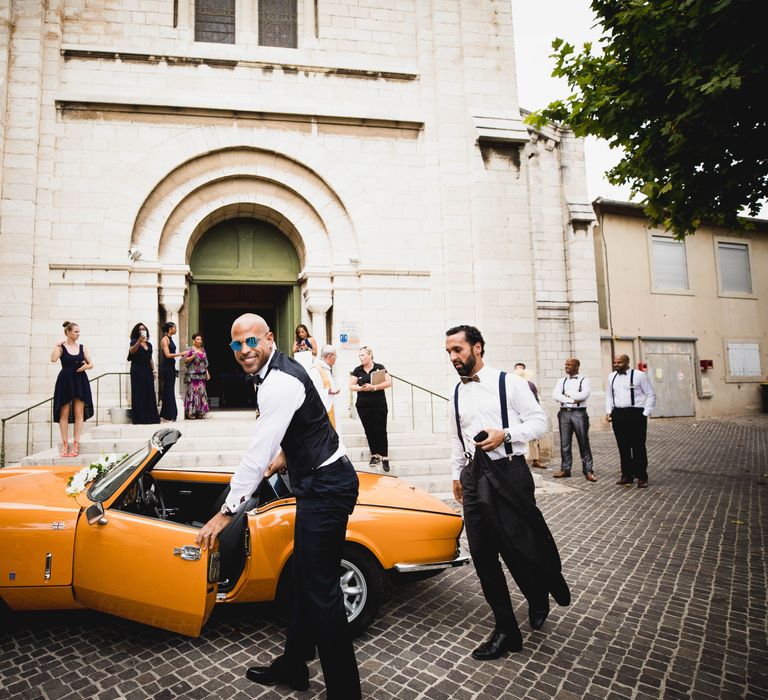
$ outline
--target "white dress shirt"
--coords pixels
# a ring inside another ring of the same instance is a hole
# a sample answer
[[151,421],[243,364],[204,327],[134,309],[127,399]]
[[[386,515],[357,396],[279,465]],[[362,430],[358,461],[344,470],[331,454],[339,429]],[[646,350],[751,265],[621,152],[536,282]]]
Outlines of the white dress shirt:
[[[464,449],[472,455],[475,449],[474,436],[485,428],[502,429],[502,424],[499,391],[499,371],[486,365],[477,374],[480,382],[459,383],[458,388],[458,399],[461,428],[464,441],[464,448],[456,430],[456,422],[453,391],[450,398],[450,413],[452,440],[451,462],[454,480],[458,480],[461,471],[466,463]],[[547,419],[544,411],[536,400],[526,380],[512,373],[507,373],[505,378],[509,424],[509,429],[512,439],[511,447],[514,455],[523,455],[526,451],[527,443],[542,436],[547,428]],[[492,460],[507,456],[503,442],[498,448],[487,453]]]
[[587,400],[591,393],[591,387],[590,380],[586,377],[580,374],[572,375],[568,375],[558,380],[553,390],[552,397],[564,407],[574,408],[573,407],[585,408]]
[[[258,388],[258,402],[259,412],[251,442],[230,481],[230,492],[226,499],[227,507],[233,511],[253,494],[260,483],[268,466],[279,452],[281,443],[296,410],[300,408],[306,397],[304,386],[300,380],[275,368],[267,374],[269,363],[274,355],[274,348],[269,359],[257,374],[263,381]],[[346,454],[344,444],[339,439],[339,448],[318,467],[330,464]]]
[[[605,402],[606,414],[610,414],[613,408],[624,408],[633,406],[639,408],[643,408],[643,413],[646,417],[651,415],[656,403],[656,395],[647,374],[639,370],[627,369],[626,374],[620,374],[615,371],[608,375],[605,396]],[[632,401],[632,393],[630,387],[630,380],[632,376],[634,387],[634,405]]]

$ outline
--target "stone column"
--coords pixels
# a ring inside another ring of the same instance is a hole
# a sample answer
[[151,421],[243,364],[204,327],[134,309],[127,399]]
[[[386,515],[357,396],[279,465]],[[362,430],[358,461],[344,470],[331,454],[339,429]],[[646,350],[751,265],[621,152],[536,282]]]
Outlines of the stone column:
[[311,317],[311,333],[318,345],[318,350],[328,342],[326,328],[326,321],[327,313],[333,304],[333,296],[330,275],[319,273],[308,273],[303,290],[306,308]]
[[[175,269],[169,270],[164,268],[160,275],[159,298],[159,304],[165,310],[167,322],[175,323],[177,327],[177,338],[187,337],[186,329],[182,329],[179,324],[179,313],[184,304],[186,288],[186,278],[188,271],[187,266],[178,266],[183,269]],[[179,371],[179,380],[176,384],[176,401],[178,413],[181,418],[184,414],[183,398],[186,388],[183,382],[183,373]],[[180,340],[176,352],[183,350]],[[177,360],[177,367],[180,365]]]

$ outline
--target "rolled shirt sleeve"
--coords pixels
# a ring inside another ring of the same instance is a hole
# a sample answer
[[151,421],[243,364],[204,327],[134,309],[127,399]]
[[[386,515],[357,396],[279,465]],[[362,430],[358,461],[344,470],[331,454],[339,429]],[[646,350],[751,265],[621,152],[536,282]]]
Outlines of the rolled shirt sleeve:
[[[458,480],[461,472],[467,461],[463,450],[473,454],[475,449],[474,436],[482,429],[501,429],[502,425],[498,384],[498,371],[486,367],[480,371],[481,383],[471,383],[459,386],[459,406],[463,446],[457,431],[453,391],[451,397],[449,413],[451,424],[451,465],[454,480]],[[524,454],[529,441],[537,439],[547,431],[547,416],[528,386],[527,381],[509,372],[506,376],[507,406],[513,454]],[[504,444],[487,453],[491,459],[503,458],[507,454]]]
[[644,396],[644,408],[643,413],[646,417],[650,416],[655,408],[656,400],[656,395],[652,385],[646,373],[642,373],[640,383]]
[[255,429],[251,442],[230,481],[230,492],[225,501],[229,509],[234,511],[253,494],[263,478],[266,468],[278,453],[281,443],[295,412],[302,404],[305,398],[305,391],[301,382],[285,373],[273,370],[258,390],[259,416],[256,420]]
[[591,384],[589,378],[583,377],[580,381],[581,387],[581,391],[576,391],[572,397],[572,401],[577,401],[581,403],[585,402],[591,394]]
[[561,379],[556,382],[552,394],[552,399],[560,404],[570,403],[571,399],[562,393],[564,381]]
[[613,398],[614,391],[612,382],[613,382],[616,375],[615,371],[608,376],[606,384],[605,399],[605,411],[606,415],[610,415],[614,407],[614,403]]

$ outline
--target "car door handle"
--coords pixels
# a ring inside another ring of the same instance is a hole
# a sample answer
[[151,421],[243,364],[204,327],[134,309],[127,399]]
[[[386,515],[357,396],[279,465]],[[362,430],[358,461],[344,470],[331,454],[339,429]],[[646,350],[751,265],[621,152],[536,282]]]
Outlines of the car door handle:
[[179,556],[182,560],[196,561],[201,559],[201,551],[200,547],[193,545],[184,545],[181,547],[174,547],[173,552],[174,556]]

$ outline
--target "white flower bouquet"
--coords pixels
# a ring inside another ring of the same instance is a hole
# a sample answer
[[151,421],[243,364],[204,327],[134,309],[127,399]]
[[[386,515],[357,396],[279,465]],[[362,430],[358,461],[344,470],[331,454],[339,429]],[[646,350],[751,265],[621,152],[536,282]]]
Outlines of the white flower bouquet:
[[125,458],[127,454],[113,454],[102,455],[97,461],[81,469],[69,478],[65,490],[68,495],[74,497],[85,490],[87,485],[99,476],[106,472]]

